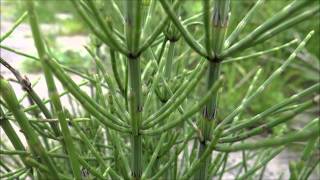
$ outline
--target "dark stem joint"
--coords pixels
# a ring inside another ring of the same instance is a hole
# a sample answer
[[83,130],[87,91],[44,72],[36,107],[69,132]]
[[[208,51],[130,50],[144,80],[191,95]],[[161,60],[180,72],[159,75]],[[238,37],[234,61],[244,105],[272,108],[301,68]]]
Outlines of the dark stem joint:
[[221,63],[223,59],[222,59],[217,56],[215,56],[212,61],[214,63]]
[[181,38],[178,36],[172,36],[166,35],[166,39],[170,41],[172,43],[178,42],[177,41]]
[[226,13],[222,14],[221,9],[220,11],[219,7],[216,7],[214,10],[212,21],[213,21],[213,25],[218,28],[223,28],[227,27],[229,19],[229,17],[228,12],[230,11],[230,7],[228,7],[228,11]]
[[163,98],[161,98],[159,99],[162,104],[168,103],[167,102],[168,100]]
[[206,140],[204,138],[199,140],[200,145],[205,146],[206,146]]
[[221,63],[223,60],[223,59],[217,56],[212,57],[208,56],[206,58],[209,62],[219,64],[217,63]]
[[125,20],[127,25],[131,27],[133,25],[133,21],[131,17],[127,16],[126,16]]
[[140,178],[142,174],[143,173],[137,172],[137,173],[132,171],[131,174],[133,178],[133,179],[137,180],[135,179],[140,179]]
[[214,119],[215,117],[216,111],[215,110],[211,113],[209,113],[207,107],[205,107],[203,111],[203,116],[206,120],[210,120],[209,121]]
[[126,56],[130,59],[128,60],[137,60],[141,53],[142,52],[132,53],[131,52]]
[[138,112],[142,112],[143,110],[143,106],[141,105],[140,104],[137,108]]
[[27,77],[26,75],[25,77],[21,79],[21,85],[23,90],[29,92],[32,90],[31,84],[28,78]]

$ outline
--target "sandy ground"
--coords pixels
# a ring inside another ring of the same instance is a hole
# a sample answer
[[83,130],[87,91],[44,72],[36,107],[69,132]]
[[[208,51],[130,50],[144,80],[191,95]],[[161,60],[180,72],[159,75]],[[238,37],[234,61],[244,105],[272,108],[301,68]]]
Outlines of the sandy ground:
[[[10,38],[6,39],[2,44],[8,46],[17,50],[25,52],[29,54],[36,54],[33,41],[30,34],[30,29],[28,25],[23,24],[17,28]],[[289,161],[292,160],[297,159],[297,154],[288,150],[284,150],[284,151],[271,161],[269,163],[266,170],[265,176],[264,180],[275,180],[279,175],[283,173],[283,179],[288,179],[288,173],[289,175],[288,167]],[[83,46],[86,42],[88,38],[81,36],[74,36],[70,37],[58,37],[57,41],[61,47],[71,49],[76,51],[79,50],[83,50]],[[29,78],[32,83],[40,79],[38,83],[34,88],[41,98],[48,98],[47,94],[46,85],[43,74],[24,74]],[[24,58],[8,51],[1,49],[1,57],[8,61],[12,66],[19,70],[21,69],[21,63]],[[241,153],[230,153],[230,163],[226,166],[231,166],[231,165],[241,161]],[[6,32],[12,24],[11,22],[1,21],[1,33]],[[1,75],[7,78],[13,78],[12,74],[8,70],[1,66]],[[19,85],[12,83],[14,89],[18,97],[22,97],[24,93],[21,89]],[[43,25],[42,28],[44,32],[50,32],[55,30],[54,26],[47,25]],[[229,180],[234,179],[234,174],[230,173],[225,175],[222,179]],[[67,98],[62,98],[64,106],[68,107],[68,103]],[[1,139],[2,141],[6,139],[5,133],[1,132]],[[73,76],[72,77],[75,81],[79,82],[82,80],[77,77]],[[23,103],[24,107],[28,105],[28,101],[24,100]],[[62,89],[61,86],[58,82],[58,88],[61,93]],[[318,179],[315,175],[311,179]]]

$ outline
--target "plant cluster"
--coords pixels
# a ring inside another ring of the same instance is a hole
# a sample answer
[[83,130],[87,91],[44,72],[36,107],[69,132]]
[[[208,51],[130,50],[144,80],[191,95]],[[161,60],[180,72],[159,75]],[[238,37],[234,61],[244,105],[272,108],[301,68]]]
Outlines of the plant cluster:
[[[317,82],[293,95],[252,116],[246,114],[246,110],[257,97],[263,96],[269,85],[287,69],[312,37],[314,31],[309,32],[302,40],[294,39],[279,46],[242,56],[234,56],[241,52],[265,42],[289,28],[318,14],[320,6],[314,0],[295,0],[258,26],[248,34],[243,35],[243,31],[259,10],[268,3],[263,0],[257,0],[234,29],[229,29],[229,22],[231,14],[230,0],[202,0],[202,11],[182,20],[179,13],[186,10],[182,8],[183,0],[69,0],[92,34],[91,43],[85,47],[96,68],[91,72],[83,72],[62,65],[45,41],[41,32],[33,0],[24,0],[27,10],[9,31],[1,36],[0,42],[6,39],[23,20],[28,16],[38,56],[35,57],[1,45],[1,48],[40,62],[47,85],[49,98],[43,101],[33,89],[32,84],[4,59],[1,56],[1,64],[12,72],[26,94],[22,99],[18,99],[8,80],[1,76],[0,80],[1,94],[1,126],[14,148],[8,147],[2,140],[0,152],[4,160],[0,161],[1,178],[66,179],[175,179],[181,180],[222,178],[228,172],[238,170],[235,179],[262,178],[266,164],[291,144],[299,142],[304,144],[300,159],[290,164],[290,179],[307,179],[319,163],[319,117],[312,119],[299,129],[282,131],[255,141],[251,138],[284,124],[308,109],[316,107],[320,97],[313,95],[319,92],[320,83]],[[235,108],[220,106],[221,96],[228,96],[224,88],[228,82],[228,72],[223,72],[223,66],[237,62],[282,50],[292,45],[296,46],[290,55],[266,79],[262,79],[263,67],[258,67],[252,72],[246,92]],[[230,167],[228,165],[229,154],[238,151],[242,152],[242,162]],[[61,96],[69,95],[71,108],[67,108],[61,101]],[[80,76],[84,81],[78,85],[69,74]],[[27,147],[13,125],[18,125],[27,143]],[[32,104],[28,107],[22,107],[21,102],[26,97]],[[57,92],[57,80],[63,85],[65,92]],[[91,95],[83,90],[84,85],[90,87]],[[157,13],[161,13],[162,18],[155,23]]]

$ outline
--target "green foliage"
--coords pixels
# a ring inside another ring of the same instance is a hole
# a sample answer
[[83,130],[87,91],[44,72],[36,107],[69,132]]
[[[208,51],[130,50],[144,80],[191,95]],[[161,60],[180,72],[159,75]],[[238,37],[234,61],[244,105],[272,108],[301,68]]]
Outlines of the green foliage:
[[41,72],[42,67],[40,62],[28,59],[26,59],[22,61],[21,66],[22,71],[28,73],[37,73]]
[[[165,0],[112,0],[108,1],[74,0],[65,1],[68,5],[60,9],[55,1],[37,2],[38,6],[46,7],[52,4],[53,12],[69,10],[71,6],[75,15],[81,18],[82,26],[89,30],[91,42],[87,45],[85,57],[76,52],[60,49],[42,33],[38,18],[42,13],[31,0],[25,2],[37,54],[37,58],[1,45],[2,48],[31,59],[40,64],[47,83],[48,99],[41,100],[27,79],[2,58],[0,63],[12,72],[27,95],[20,100],[7,80],[1,76],[1,126],[14,148],[10,148],[1,140],[1,152],[6,160],[0,164],[2,177],[16,178],[29,177],[35,179],[190,179],[220,179],[235,169],[238,173],[235,179],[256,179],[264,176],[264,171],[268,163],[292,143],[300,143],[301,158],[289,165],[291,179],[308,179],[320,161],[314,159],[319,143],[319,117],[311,117],[299,127],[294,129],[285,125],[298,115],[319,105],[319,96],[315,95],[320,87],[319,79],[311,77],[313,73],[319,72],[319,68],[311,65],[318,60],[319,51],[313,48],[307,49],[309,42],[319,45],[314,39],[320,28],[311,26],[298,32],[290,30],[291,26],[312,24],[319,15],[319,4],[306,0],[267,2],[263,0],[252,1],[207,0],[186,2]],[[242,151],[242,162],[230,168],[229,154]],[[23,144],[12,124],[18,125],[26,136],[28,147]],[[19,104],[27,96],[32,104],[28,107],[23,107]],[[85,81],[78,85],[70,75],[79,77]],[[58,92],[57,81],[63,85],[65,92]],[[0,41],[4,40],[15,30],[15,25]],[[251,137],[268,134],[257,141]],[[63,102],[63,95],[68,95],[68,103]],[[11,161],[19,162],[12,166]],[[260,10],[269,6],[266,11]]]

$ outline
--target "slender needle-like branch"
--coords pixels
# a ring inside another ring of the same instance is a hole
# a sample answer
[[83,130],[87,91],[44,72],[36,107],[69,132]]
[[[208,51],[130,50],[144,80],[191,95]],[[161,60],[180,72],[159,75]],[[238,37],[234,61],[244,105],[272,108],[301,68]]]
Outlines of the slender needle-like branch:
[[17,20],[12,27],[13,28],[11,28],[5,33],[0,37],[0,42],[1,42],[10,36],[14,31],[26,18],[28,14],[28,12],[24,12]]
[[167,1],[163,0],[160,0],[160,2],[162,6],[166,12],[167,14],[180,32],[181,34],[189,45],[193,49],[202,56],[205,57],[207,57],[207,55],[204,50],[202,46],[195,40],[187,29],[183,26],[178,18],[175,14],[173,10],[170,6]]

